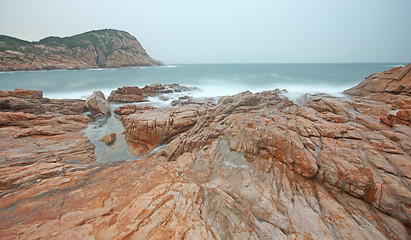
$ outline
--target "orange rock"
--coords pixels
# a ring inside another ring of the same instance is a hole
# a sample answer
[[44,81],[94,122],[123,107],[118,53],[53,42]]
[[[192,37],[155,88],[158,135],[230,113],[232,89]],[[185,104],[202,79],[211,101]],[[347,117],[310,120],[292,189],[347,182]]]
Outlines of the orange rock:
[[405,94],[411,95],[411,64],[408,65],[391,69],[384,72],[378,73],[373,74],[366,78],[367,79],[354,87],[345,91],[344,93],[357,96],[364,96],[368,95],[372,93],[382,93]]
[[135,113],[136,111],[142,113],[144,110],[148,110],[153,109],[155,108],[150,106],[132,105],[124,105],[119,107],[114,110],[114,113],[121,115],[129,115]]
[[159,109],[145,110],[144,112],[130,115],[122,118],[123,125],[126,126],[125,136],[126,140],[140,146],[141,152],[142,153],[152,150],[159,145],[167,143],[170,139],[183,132],[189,130],[198,120],[198,115],[199,107],[195,106],[184,106],[173,109]]

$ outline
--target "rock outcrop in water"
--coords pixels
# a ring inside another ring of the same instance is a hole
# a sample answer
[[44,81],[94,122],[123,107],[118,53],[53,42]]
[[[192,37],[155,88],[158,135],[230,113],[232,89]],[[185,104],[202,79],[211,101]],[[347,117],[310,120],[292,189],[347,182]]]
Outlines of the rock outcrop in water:
[[103,142],[108,145],[110,145],[114,143],[116,139],[116,134],[114,133],[110,133],[99,139],[99,141]]
[[173,93],[194,91],[199,89],[194,87],[190,87],[182,86],[178,84],[164,84],[155,84],[147,85],[142,88],[130,86],[122,87],[115,90],[111,92],[110,96],[108,97],[108,101],[112,102],[123,103],[144,102],[148,102],[148,97],[152,97],[157,96],[161,94]]
[[58,37],[48,37],[36,42],[30,42],[7,36],[0,35],[0,71],[16,71],[64,69],[108,68],[162,65],[162,63],[151,58],[142,47],[135,37],[126,32],[112,29],[107,29],[88,32],[69,37],[60,38]]
[[[136,161],[105,164],[83,164],[91,158],[79,153],[75,146],[62,157],[40,154],[29,161],[19,160],[48,146],[42,142],[53,137],[48,135],[12,137],[24,130],[21,124],[26,122],[13,119],[32,118],[39,125],[53,124],[53,129],[61,129],[60,140],[78,131],[66,132],[65,123],[85,117],[70,115],[45,114],[52,117],[45,123],[43,112],[25,113],[18,108],[2,108],[4,119],[0,132],[2,139],[0,162],[0,239],[65,239],[69,238],[122,239],[410,239],[411,130],[408,119],[387,124],[382,120],[393,110],[408,109],[409,92],[381,92],[370,95],[338,98],[323,94],[302,97],[297,105],[282,95],[280,91],[275,90],[254,94],[247,92],[221,98],[217,104],[187,105],[182,107],[162,109],[124,106],[118,111],[126,129],[126,138],[142,149],[150,150],[160,145],[167,144],[163,148]],[[401,78],[397,74],[411,66],[381,73],[396,79]],[[2,151],[13,148],[12,144],[25,147],[23,151]],[[56,140],[53,149],[61,149],[65,147]],[[410,75],[404,75],[401,81],[410,83]],[[93,150],[84,148],[91,156]],[[409,84],[403,84],[404,89],[409,89]],[[27,103],[34,99],[23,98]],[[40,104],[37,109],[46,109]]]

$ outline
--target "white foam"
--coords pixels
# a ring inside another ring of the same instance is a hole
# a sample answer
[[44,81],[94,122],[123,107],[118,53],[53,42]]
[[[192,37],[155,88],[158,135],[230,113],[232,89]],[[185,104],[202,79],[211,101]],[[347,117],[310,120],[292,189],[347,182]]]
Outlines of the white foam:
[[343,91],[349,88],[351,86],[338,86],[334,87],[327,85],[314,85],[310,86],[304,85],[284,85],[279,88],[281,90],[285,89],[287,91],[283,94],[291,100],[295,102],[297,99],[306,94],[312,94],[323,93],[328,94],[332,96],[339,97],[344,97]]
[[[52,99],[86,99],[96,90],[82,90],[84,91],[66,92],[57,92],[49,93],[45,92],[43,93],[44,97]],[[104,89],[100,90],[105,95],[106,99],[110,94],[113,89]]]
[[109,70],[107,69],[100,68],[97,68],[93,69],[88,69],[86,70],[93,71],[98,71]]
[[186,92],[180,92],[176,93],[173,93],[163,94],[156,96],[152,97],[148,97],[149,104],[155,107],[172,107],[171,102],[175,100],[178,100],[179,97],[186,96],[192,96],[190,93]]
[[254,93],[278,89],[287,91],[284,94],[285,96],[294,101],[302,96],[306,94],[312,94],[323,93],[338,97],[344,97],[343,91],[353,86],[350,85],[344,86],[332,86],[325,84],[280,84],[276,83],[272,85],[266,86],[256,86],[250,87],[249,85],[241,84],[236,84],[226,83],[222,82],[222,83],[197,86],[201,89],[198,91],[192,92],[189,94],[193,97],[201,98],[202,97],[217,97],[224,96],[233,95],[237,94],[241,92],[248,91]]

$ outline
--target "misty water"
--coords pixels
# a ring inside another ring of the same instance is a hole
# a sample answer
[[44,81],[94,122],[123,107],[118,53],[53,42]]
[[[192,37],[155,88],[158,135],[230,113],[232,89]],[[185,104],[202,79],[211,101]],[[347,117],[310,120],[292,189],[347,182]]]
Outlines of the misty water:
[[[257,92],[274,89],[287,90],[286,94],[289,98],[294,99],[306,93],[328,93],[333,95],[342,96],[342,91],[356,85],[369,75],[373,73],[383,71],[403,64],[401,63],[373,63],[363,64],[196,64],[174,65],[155,67],[144,67],[109,69],[77,70],[62,70],[27,72],[0,72],[0,90],[11,90],[18,88],[42,90],[46,98],[78,98],[85,99],[96,90],[101,90],[107,97],[111,91],[119,87],[128,86],[136,86],[143,87],[150,84],[157,83],[169,84],[173,83],[200,88],[196,91],[172,94],[170,99],[164,101],[159,98],[150,98],[151,103],[159,107],[168,106],[170,102],[180,96],[189,95],[196,97],[214,97],[234,94],[248,90],[252,92]],[[124,128],[119,120],[115,118],[112,111],[120,105],[112,104],[111,109],[112,114],[108,117],[94,120],[85,131],[85,134],[96,147],[95,152],[99,162],[127,160],[132,160],[140,157],[132,154],[123,134]],[[112,146],[107,146],[98,139],[114,131],[117,135],[117,141]]]
[[95,90],[102,90],[106,95],[116,88],[126,86],[143,86],[154,83],[161,83],[165,84],[178,83],[183,85],[199,87],[202,91],[195,93],[199,96],[216,96],[229,95],[248,90],[252,92],[256,92],[278,88],[287,90],[291,93],[311,93],[315,92],[338,93],[361,82],[367,76],[373,73],[389,69],[396,66],[402,65],[402,63],[391,64],[379,63],[363,64],[195,64],[173,65],[157,67],[144,67],[109,69],[75,70],[63,70],[28,72],[0,72],[0,90],[11,90],[19,88],[42,90],[47,98],[84,98],[89,95]]

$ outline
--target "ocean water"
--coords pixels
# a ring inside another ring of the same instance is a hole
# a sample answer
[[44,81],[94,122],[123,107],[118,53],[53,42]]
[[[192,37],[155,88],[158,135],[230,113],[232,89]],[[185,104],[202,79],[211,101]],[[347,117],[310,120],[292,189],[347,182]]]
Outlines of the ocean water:
[[[198,87],[198,91],[169,94],[167,100],[156,97],[149,98],[151,106],[170,106],[170,102],[180,96],[189,95],[196,97],[215,97],[235,94],[247,90],[254,92],[277,89],[287,89],[286,95],[293,100],[306,93],[328,93],[334,95],[342,95],[342,91],[358,84],[368,75],[402,65],[401,63],[392,64],[382,63],[374,64],[199,64],[173,65],[157,67],[144,67],[113,69],[76,70],[69,71],[63,70],[27,72],[0,72],[0,90],[11,90],[18,88],[42,90],[45,97],[62,99],[67,98],[80,98],[85,99],[96,90],[101,90],[107,96],[116,88],[126,86],[137,86],[142,87],[154,83],[160,83],[167,84],[176,83],[187,86]],[[126,142],[123,135],[124,127],[118,118],[114,117],[113,110],[121,105],[111,103],[111,115],[98,119],[94,119],[84,131],[84,135],[88,137],[94,146],[98,162],[121,161],[128,161],[135,160],[143,156],[137,153],[131,144]],[[110,147],[97,140],[112,132],[117,133],[117,139]]]
[[166,84],[177,83],[182,85],[199,87],[200,91],[193,93],[196,97],[205,97],[231,95],[248,90],[252,92],[257,92],[279,88],[288,90],[291,97],[306,93],[314,93],[323,92],[337,95],[362,81],[368,75],[402,65],[402,63],[363,63],[359,64],[195,64],[173,65],[157,67],[142,67],[111,69],[38,71],[22,72],[0,72],[0,90],[11,90],[18,88],[42,90],[47,98],[85,98],[96,90],[101,90],[107,97],[113,89],[125,86],[143,86],[154,83],[161,83]]

